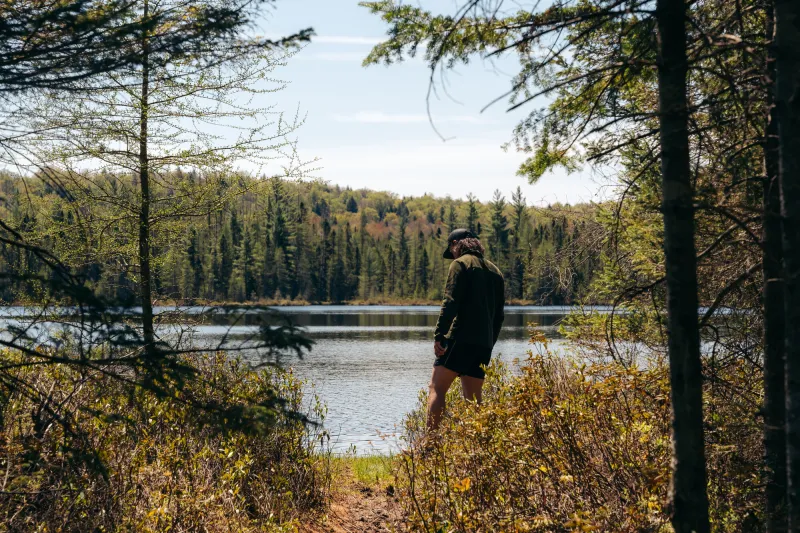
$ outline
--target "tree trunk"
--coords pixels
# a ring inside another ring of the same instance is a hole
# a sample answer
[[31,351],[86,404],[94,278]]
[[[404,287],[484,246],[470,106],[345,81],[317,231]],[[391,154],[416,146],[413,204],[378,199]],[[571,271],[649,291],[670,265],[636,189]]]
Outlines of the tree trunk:
[[775,114],[778,126],[780,199],[782,220],[785,286],[785,318],[786,322],[785,341],[787,464],[787,499],[789,519],[788,527],[790,531],[800,531],[800,299],[800,209],[800,26],[800,3],[796,0],[775,0],[775,45],[776,68]]
[[707,533],[710,529],[709,523],[703,429],[702,390],[702,374],[698,320],[698,307],[693,196],[690,172],[688,133],[687,86],[688,68],[685,31],[686,9],[683,0],[657,0],[656,12],[658,35],[658,70],[664,234],[668,327],[668,349],[670,368],[672,413],[673,474],[671,491],[673,527],[676,533]]
[[[155,350],[155,336],[154,331],[151,287],[152,283],[150,259],[150,207],[148,137],[149,77],[149,45],[148,36],[144,34],[142,40],[143,56],[140,110],[139,175],[141,199],[139,214],[139,247],[140,281],[139,286],[142,309],[142,325],[145,348],[148,354],[153,354]],[[145,0],[144,5],[144,21],[149,17],[149,2]]]
[[[764,404],[763,408],[764,424],[765,523],[767,533],[782,533],[788,531],[786,508],[786,425],[784,339],[785,331],[784,302],[784,287],[782,270],[783,252],[780,211],[780,196],[778,180],[779,161],[777,120],[773,100],[772,88],[768,89],[765,105],[769,111],[764,144],[764,168],[765,174],[763,204],[763,250],[764,350]],[[769,81],[774,82],[775,76],[774,49],[770,47],[767,58],[766,72]],[[766,32],[767,40],[771,40],[774,34],[774,13],[770,7],[767,11]]]

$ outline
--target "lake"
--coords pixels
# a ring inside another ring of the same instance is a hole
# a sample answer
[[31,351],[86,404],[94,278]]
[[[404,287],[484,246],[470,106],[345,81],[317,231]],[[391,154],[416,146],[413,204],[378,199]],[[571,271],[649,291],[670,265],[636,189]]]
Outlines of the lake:
[[[354,446],[358,454],[387,453],[397,448],[398,442],[394,437],[405,415],[417,406],[420,391],[426,388],[431,374],[434,357],[432,335],[439,309],[434,306],[299,306],[280,308],[316,342],[312,351],[302,358],[290,357],[281,358],[283,365],[292,369],[296,375],[308,381],[308,391],[314,390],[328,406],[328,414],[324,424],[332,436],[331,441],[334,451],[343,452]],[[524,357],[530,348],[528,328],[529,323],[552,339],[551,350],[558,352],[565,348],[565,341],[558,336],[558,324],[569,311],[568,307],[507,306],[504,326],[492,356],[510,363]],[[252,336],[258,327],[246,319],[233,327],[221,316],[208,325],[193,326],[192,341],[202,346],[216,344],[225,334],[231,343]],[[10,316],[22,314],[21,308],[5,308],[0,314],[8,318],[2,321],[7,324],[14,320]],[[162,326],[159,331],[167,336],[171,327],[180,326],[180,321],[174,326]],[[171,309],[159,308],[162,313]]]
[[[428,386],[434,358],[432,334],[440,308],[431,306],[310,306],[281,308],[303,326],[316,343],[312,351],[302,359],[284,360],[298,376],[308,380],[329,408],[325,425],[332,435],[332,444],[335,451],[344,451],[354,445],[358,454],[385,453],[397,448],[397,440],[393,438],[382,439],[380,435],[390,436],[396,433],[404,416],[418,405],[419,392]],[[552,350],[563,349],[565,342],[557,336],[558,323],[570,311],[567,307],[514,307],[508,306],[504,326],[493,355],[507,362],[524,357],[530,348],[527,326],[530,322],[553,340]]]

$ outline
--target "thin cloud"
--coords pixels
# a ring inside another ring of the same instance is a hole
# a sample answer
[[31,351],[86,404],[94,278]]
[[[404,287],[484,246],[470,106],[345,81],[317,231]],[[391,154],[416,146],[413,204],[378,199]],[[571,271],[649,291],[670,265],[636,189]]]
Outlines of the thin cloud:
[[[377,111],[363,111],[350,114],[335,114],[331,117],[338,122],[349,122],[379,124],[398,124],[427,123],[430,119],[428,115],[424,114],[394,114]],[[474,116],[462,115],[455,116],[433,117],[434,122],[441,123],[468,123],[477,124],[486,122]]]
[[312,43],[331,44],[354,45],[366,45],[373,46],[381,43],[384,39],[376,37],[348,36],[318,36],[312,38]]

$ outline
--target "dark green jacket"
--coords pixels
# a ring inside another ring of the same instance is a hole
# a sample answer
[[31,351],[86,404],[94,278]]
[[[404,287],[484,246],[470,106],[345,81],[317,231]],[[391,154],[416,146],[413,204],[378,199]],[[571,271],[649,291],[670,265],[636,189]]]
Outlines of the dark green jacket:
[[435,341],[458,341],[492,348],[497,340],[504,318],[504,278],[496,266],[476,252],[468,252],[456,259],[451,263],[446,284],[444,298],[435,331]]

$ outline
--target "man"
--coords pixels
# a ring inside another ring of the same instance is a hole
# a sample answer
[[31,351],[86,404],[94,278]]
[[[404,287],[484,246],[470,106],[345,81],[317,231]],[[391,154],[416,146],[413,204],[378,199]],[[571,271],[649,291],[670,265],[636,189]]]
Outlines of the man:
[[437,429],[445,406],[445,395],[456,377],[460,377],[463,394],[466,400],[480,402],[485,373],[481,366],[489,363],[493,347],[497,340],[504,318],[504,279],[498,268],[483,257],[484,249],[476,235],[466,229],[455,229],[448,237],[443,257],[454,260],[450,265],[443,302],[434,335],[434,350],[436,357],[429,392],[427,425],[430,431]]

